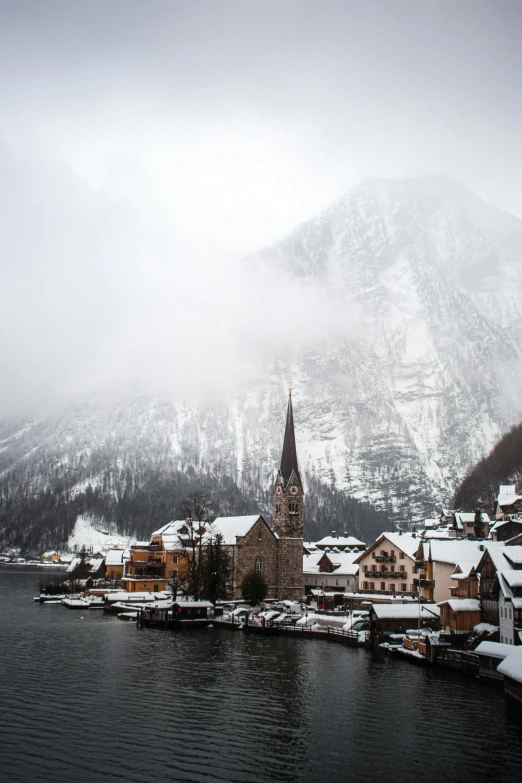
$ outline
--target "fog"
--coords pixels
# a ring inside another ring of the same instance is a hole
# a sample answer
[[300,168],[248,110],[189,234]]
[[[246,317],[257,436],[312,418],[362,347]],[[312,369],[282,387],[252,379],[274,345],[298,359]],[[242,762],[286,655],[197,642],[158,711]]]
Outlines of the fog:
[[522,217],[521,165],[520,40],[522,9],[520,2],[378,2],[326,2],[178,2],[91,1],[87,3],[0,1],[0,128],[1,206],[0,415],[43,412],[93,394],[160,391],[193,399],[257,385],[271,358],[291,362],[281,348],[291,334],[294,350],[319,343],[335,329],[357,337],[362,332],[352,308],[331,308],[327,293],[313,293],[266,269],[246,270],[242,258],[285,237],[292,229],[367,176],[407,177],[431,174],[451,176],[493,204]]

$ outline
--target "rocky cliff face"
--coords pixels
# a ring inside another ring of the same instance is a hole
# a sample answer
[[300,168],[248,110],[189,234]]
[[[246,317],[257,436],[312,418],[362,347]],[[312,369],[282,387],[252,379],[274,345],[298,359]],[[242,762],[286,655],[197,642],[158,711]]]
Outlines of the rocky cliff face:
[[[62,417],[33,422],[4,422],[0,434],[0,468],[4,477],[16,474],[16,487],[44,487],[65,477],[69,486],[82,487],[87,481],[102,484],[107,465],[126,467],[146,461],[160,471],[189,468],[230,476],[245,493],[261,497],[273,481],[280,454],[286,406],[286,378],[292,373],[297,447],[302,474],[319,480],[386,511],[393,521],[409,522],[433,511],[435,505],[449,503],[453,491],[468,470],[522,414],[521,297],[522,221],[487,205],[455,183],[437,178],[407,181],[368,180],[296,230],[287,240],[246,260],[246,269],[269,268],[276,285],[279,277],[306,291],[310,308],[316,297],[329,305],[329,324],[318,338],[296,345],[283,335],[271,366],[264,367],[249,394],[211,406],[172,403],[150,398],[130,398],[114,404],[88,404],[66,412]],[[349,520],[336,520],[336,528],[349,527]]]

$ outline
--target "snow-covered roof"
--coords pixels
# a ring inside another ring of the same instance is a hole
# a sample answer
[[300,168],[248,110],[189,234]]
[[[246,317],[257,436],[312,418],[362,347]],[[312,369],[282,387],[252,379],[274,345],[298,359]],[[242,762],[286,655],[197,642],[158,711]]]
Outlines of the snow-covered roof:
[[67,573],[74,571],[74,570],[81,562],[81,557],[75,557],[70,563],[67,569]]
[[479,541],[471,541],[467,539],[458,539],[436,540],[429,541],[430,553],[430,558],[432,562],[438,562],[456,565],[458,563],[470,563],[476,566],[483,555],[485,544]]
[[324,556],[324,552],[317,552],[307,555],[303,555],[303,573],[318,573],[319,569],[318,563]]
[[440,613],[438,606],[434,604],[425,605],[416,603],[406,604],[373,604],[372,609],[378,619],[387,619],[391,618],[396,619],[411,619],[419,617],[419,612],[422,619],[431,618],[435,615],[438,617]]
[[183,608],[213,608],[213,604],[208,601],[186,601],[176,600],[175,603],[176,604]]
[[518,565],[522,563],[522,546],[518,545],[513,546],[507,546],[503,551],[503,555],[510,563]]
[[327,536],[315,543],[315,546],[320,547],[326,547],[326,546],[339,548],[356,546],[360,547],[364,547],[365,543],[352,536],[340,537]]
[[510,653],[501,664],[498,665],[497,671],[504,675],[509,677],[517,682],[522,683],[522,646],[517,646],[512,648]]
[[475,599],[468,598],[466,599],[449,599],[438,603],[438,607],[448,604],[453,611],[458,612],[465,612],[480,611],[480,604],[479,600]]
[[513,505],[517,500],[522,500],[522,495],[516,494],[516,485],[500,485],[497,500],[498,505],[502,507],[509,506]]
[[374,549],[383,544],[384,540],[388,541],[392,547],[396,548],[403,552],[412,559],[415,559],[415,555],[422,540],[409,533],[404,533],[386,532],[381,534],[377,540],[364,552],[358,553],[354,562],[358,563]]
[[511,588],[516,587],[522,586],[522,571],[512,570],[500,572],[501,576],[505,579],[507,583]]
[[513,646],[507,644],[488,641],[483,641],[475,648],[474,653],[487,656],[501,659],[505,659],[513,650]]
[[49,557],[53,555],[59,555],[57,554],[59,553],[54,550],[50,550],[52,551],[47,551],[43,553],[42,557]]
[[476,563],[465,562],[463,563],[456,563],[455,570],[451,576],[452,580],[453,579],[459,580],[468,578],[475,567]]
[[246,535],[256,522],[260,519],[260,514],[255,515],[230,517],[218,517],[214,522],[211,530],[215,533],[220,533],[223,537],[223,544],[228,545],[232,545],[236,544],[236,537],[241,537]]
[[423,525],[425,529],[436,527],[441,524],[440,522],[440,518],[429,518],[424,520]]
[[[327,553],[323,551],[318,551],[308,555],[303,555],[303,572],[307,574],[328,574],[337,576],[344,575],[355,576],[359,571],[359,566],[353,562],[359,553],[353,552],[336,552],[332,551]],[[319,563],[326,556],[334,568],[334,571],[321,571]]]
[[105,562],[107,566],[112,565],[110,566],[122,565],[123,559],[124,550],[120,549],[110,549],[107,553],[105,558]]

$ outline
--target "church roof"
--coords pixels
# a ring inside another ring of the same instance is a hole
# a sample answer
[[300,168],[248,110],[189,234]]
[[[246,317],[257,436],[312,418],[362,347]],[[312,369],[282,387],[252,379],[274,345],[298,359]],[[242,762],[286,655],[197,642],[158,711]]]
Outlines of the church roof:
[[289,397],[286,422],[280,470],[284,485],[287,484],[294,470],[300,483],[300,478],[298,468],[296,447],[293,415],[291,391]]

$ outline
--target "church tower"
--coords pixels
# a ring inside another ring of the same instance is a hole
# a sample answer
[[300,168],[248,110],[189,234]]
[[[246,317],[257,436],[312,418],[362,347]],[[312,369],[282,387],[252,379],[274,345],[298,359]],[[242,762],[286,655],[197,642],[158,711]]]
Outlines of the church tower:
[[303,515],[304,493],[299,473],[298,467],[293,416],[292,399],[290,387],[283,447],[280,466],[274,488],[273,511],[273,528],[280,538],[303,538]]

